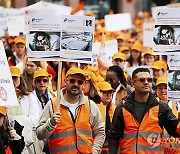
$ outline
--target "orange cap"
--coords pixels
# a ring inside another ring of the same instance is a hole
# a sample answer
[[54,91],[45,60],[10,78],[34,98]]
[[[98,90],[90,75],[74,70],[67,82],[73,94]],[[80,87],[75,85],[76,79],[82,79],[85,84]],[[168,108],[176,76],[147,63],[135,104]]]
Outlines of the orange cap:
[[25,45],[26,43],[25,39],[23,39],[23,38],[18,36],[18,38],[17,36],[14,40],[15,42],[15,46],[16,44],[20,44],[20,43]]
[[156,82],[156,86],[158,86],[160,84],[167,84],[168,82],[167,77],[165,76],[160,76],[162,77],[158,77]]
[[50,80],[52,77],[52,75],[51,74],[47,74],[49,73],[45,70],[43,69],[39,69],[35,71],[34,74],[33,78],[35,79],[35,78],[44,76],[49,78]]
[[142,51],[142,44],[140,42],[136,42],[132,45],[131,50],[136,50],[140,52]]
[[20,77],[21,73],[19,68],[16,66],[10,66],[10,68],[11,76]]
[[127,46],[121,46],[118,52],[122,52],[128,50],[129,52],[129,47]]
[[159,61],[155,61],[152,66],[153,69],[155,69],[159,70],[164,69],[165,72],[167,70],[167,66],[163,61],[157,60]]
[[6,107],[4,106],[0,106],[0,113],[4,115],[5,117],[7,113]]
[[119,58],[123,60],[124,61],[126,61],[126,55],[124,53],[118,52],[119,53],[115,53],[113,56],[113,60]]
[[84,71],[80,68],[77,68],[73,67],[75,68],[70,68],[66,74],[66,77],[70,76],[68,75],[73,75],[77,74],[81,75],[85,80],[86,78]]
[[149,48],[145,51],[144,56],[148,54],[150,55],[154,55],[153,50],[152,48]]
[[98,82],[97,81],[96,76],[92,71],[87,70],[83,70],[85,74],[86,78],[86,80],[90,80],[90,78],[93,82],[94,83]]
[[98,89],[104,91],[116,91],[110,86],[112,85],[105,81],[103,82],[99,82],[97,85]]

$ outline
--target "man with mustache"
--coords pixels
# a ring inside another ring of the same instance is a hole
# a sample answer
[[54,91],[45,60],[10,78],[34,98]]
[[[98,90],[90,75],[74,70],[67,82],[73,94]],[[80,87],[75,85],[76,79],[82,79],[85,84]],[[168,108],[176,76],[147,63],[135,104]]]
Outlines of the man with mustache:
[[164,143],[162,138],[163,132],[164,127],[170,135],[174,137],[180,137],[180,123],[178,119],[174,116],[171,110],[168,105],[161,101],[158,101],[155,96],[151,93],[152,83],[153,80],[151,76],[150,72],[148,68],[138,68],[132,72],[132,84],[135,90],[134,92],[124,98],[123,103],[116,107],[112,123],[112,127],[110,132],[109,143],[109,148],[110,154],[116,154],[119,147],[122,154],[126,154],[149,153],[157,153],[164,154]]
[[[36,129],[37,136],[40,140],[49,139],[48,143],[50,151],[50,153],[56,154],[67,153],[77,154],[78,153],[91,153],[96,154],[100,153],[100,151],[103,145],[105,137],[105,132],[101,114],[95,103],[84,96],[83,92],[82,94],[83,85],[86,79],[86,77],[82,69],[78,68],[70,68],[66,75],[65,84],[65,88],[61,90],[61,97],[60,102],[57,102],[57,99],[52,99],[54,100],[48,102],[43,112],[38,126]],[[56,112],[56,103],[60,103],[60,109]]]

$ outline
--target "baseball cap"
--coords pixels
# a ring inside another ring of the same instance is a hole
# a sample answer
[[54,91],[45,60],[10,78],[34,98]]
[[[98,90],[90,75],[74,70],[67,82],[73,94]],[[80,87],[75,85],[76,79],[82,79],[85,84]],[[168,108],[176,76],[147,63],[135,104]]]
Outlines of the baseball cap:
[[25,39],[21,37],[17,37],[13,40],[15,41],[15,45],[20,43],[25,45],[26,43]]
[[164,84],[162,83],[167,84],[168,82],[167,77],[165,76],[160,76],[162,77],[158,77],[156,82],[156,86],[160,85],[158,84]]
[[142,51],[142,44],[140,42],[136,42],[132,45],[131,50],[136,50],[140,52]]
[[127,46],[121,46],[119,50],[119,52],[122,52],[128,50],[129,52],[129,47]]
[[70,76],[68,75],[73,75],[77,74],[81,75],[84,79],[85,81],[86,77],[85,74],[83,70],[79,68],[70,68],[66,74],[66,77]]
[[97,81],[96,76],[92,71],[87,70],[83,70],[85,74],[86,78],[86,80],[90,80],[90,78],[93,82],[94,83],[98,82]]
[[153,53],[153,49],[151,48],[149,48],[145,51],[144,56],[149,54],[150,55],[155,55]]
[[10,66],[10,68],[11,76],[20,77],[21,73],[19,68],[16,66]]
[[5,117],[7,113],[6,107],[4,106],[0,106],[0,113],[4,115]]
[[159,70],[164,69],[166,72],[167,68],[167,66],[163,61],[157,60],[159,61],[155,61],[152,66],[153,69],[155,69]]
[[93,66],[88,65],[84,70],[86,70],[90,71],[94,73],[98,71],[98,68]]
[[116,53],[113,55],[113,60],[119,58],[125,61],[126,61],[126,55],[120,52]]
[[108,82],[104,81],[105,82],[99,82],[97,85],[98,89],[104,91],[111,91],[109,90],[114,91],[115,91]]
[[43,69],[39,69],[35,71],[34,74],[33,78],[35,79],[35,78],[44,76],[49,78],[50,80],[52,77],[52,75],[51,74],[47,74],[49,73],[45,70]]

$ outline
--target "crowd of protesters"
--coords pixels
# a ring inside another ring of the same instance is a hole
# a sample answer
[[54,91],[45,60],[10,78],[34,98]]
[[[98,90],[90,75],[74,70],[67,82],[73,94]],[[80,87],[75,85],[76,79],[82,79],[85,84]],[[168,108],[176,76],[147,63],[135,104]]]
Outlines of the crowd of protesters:
[[[95,26],[94,42],[102,42],[105,36],[105,40],[117,39],[119,51],[112,56],[112,66],[107,66],[99,56],[99,68],[89,64],[70,62],[63,62],[61,75],[60,110],[56,110],[57,101],[58,62],[54,61],[29,61],[27,57],[26,40],[25,36],[6,36],[1,38],[4,46],[19,105],[11,108],[0,107],[0,154],[11,152],[14,154],[38,154],[49,153],[53,154],[58,153],[100,153],[104,154],[109,153],[122,153],[126,154],[139,153],[164,153],[173,152],[180,153],[180,124],[178,118],[178,114],[180,111],[180,106],[179,102],[173,102],[168,100],[167,93],[167,64],[166,59],[162,56],[157,56],[151,48],[144,47],[142,38],[144,21],[152,21],[153,19],[149,13],[145,12],[134,19],[134,28],[130,30],[124,30],[110,33],[105,30],[104,19],[97,20]],[[152,149],[151,144],[147,141],[149,136],[154,133],[158,133],[166,138],[174,137],[179,141],[175,143],[161,143]]]

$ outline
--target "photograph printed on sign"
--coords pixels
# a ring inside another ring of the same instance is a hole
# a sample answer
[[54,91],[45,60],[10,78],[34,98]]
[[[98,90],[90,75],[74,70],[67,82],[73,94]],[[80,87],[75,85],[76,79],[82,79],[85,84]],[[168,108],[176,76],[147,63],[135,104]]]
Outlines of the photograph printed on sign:
[[180,45],[180,25],[155,25],[155,29],[153,38],[153,42],[157,45],[178,45],[176,46]]
[[29,47],[31,50],[32,51],[60,51],[60,32],[51,32],[35,31],[30,31],[30,35],[28,36],[29,38]]
[[169,70],[168,79],[168,87],[169,91],[180,91],[180,70]]
[[62,33],[61,44],[61,48],[64,49],[69,50],[86,51],[92,51],[92,44],[93,34],[90,32],[79,32],[75,31],[77,32],[63,30]]

